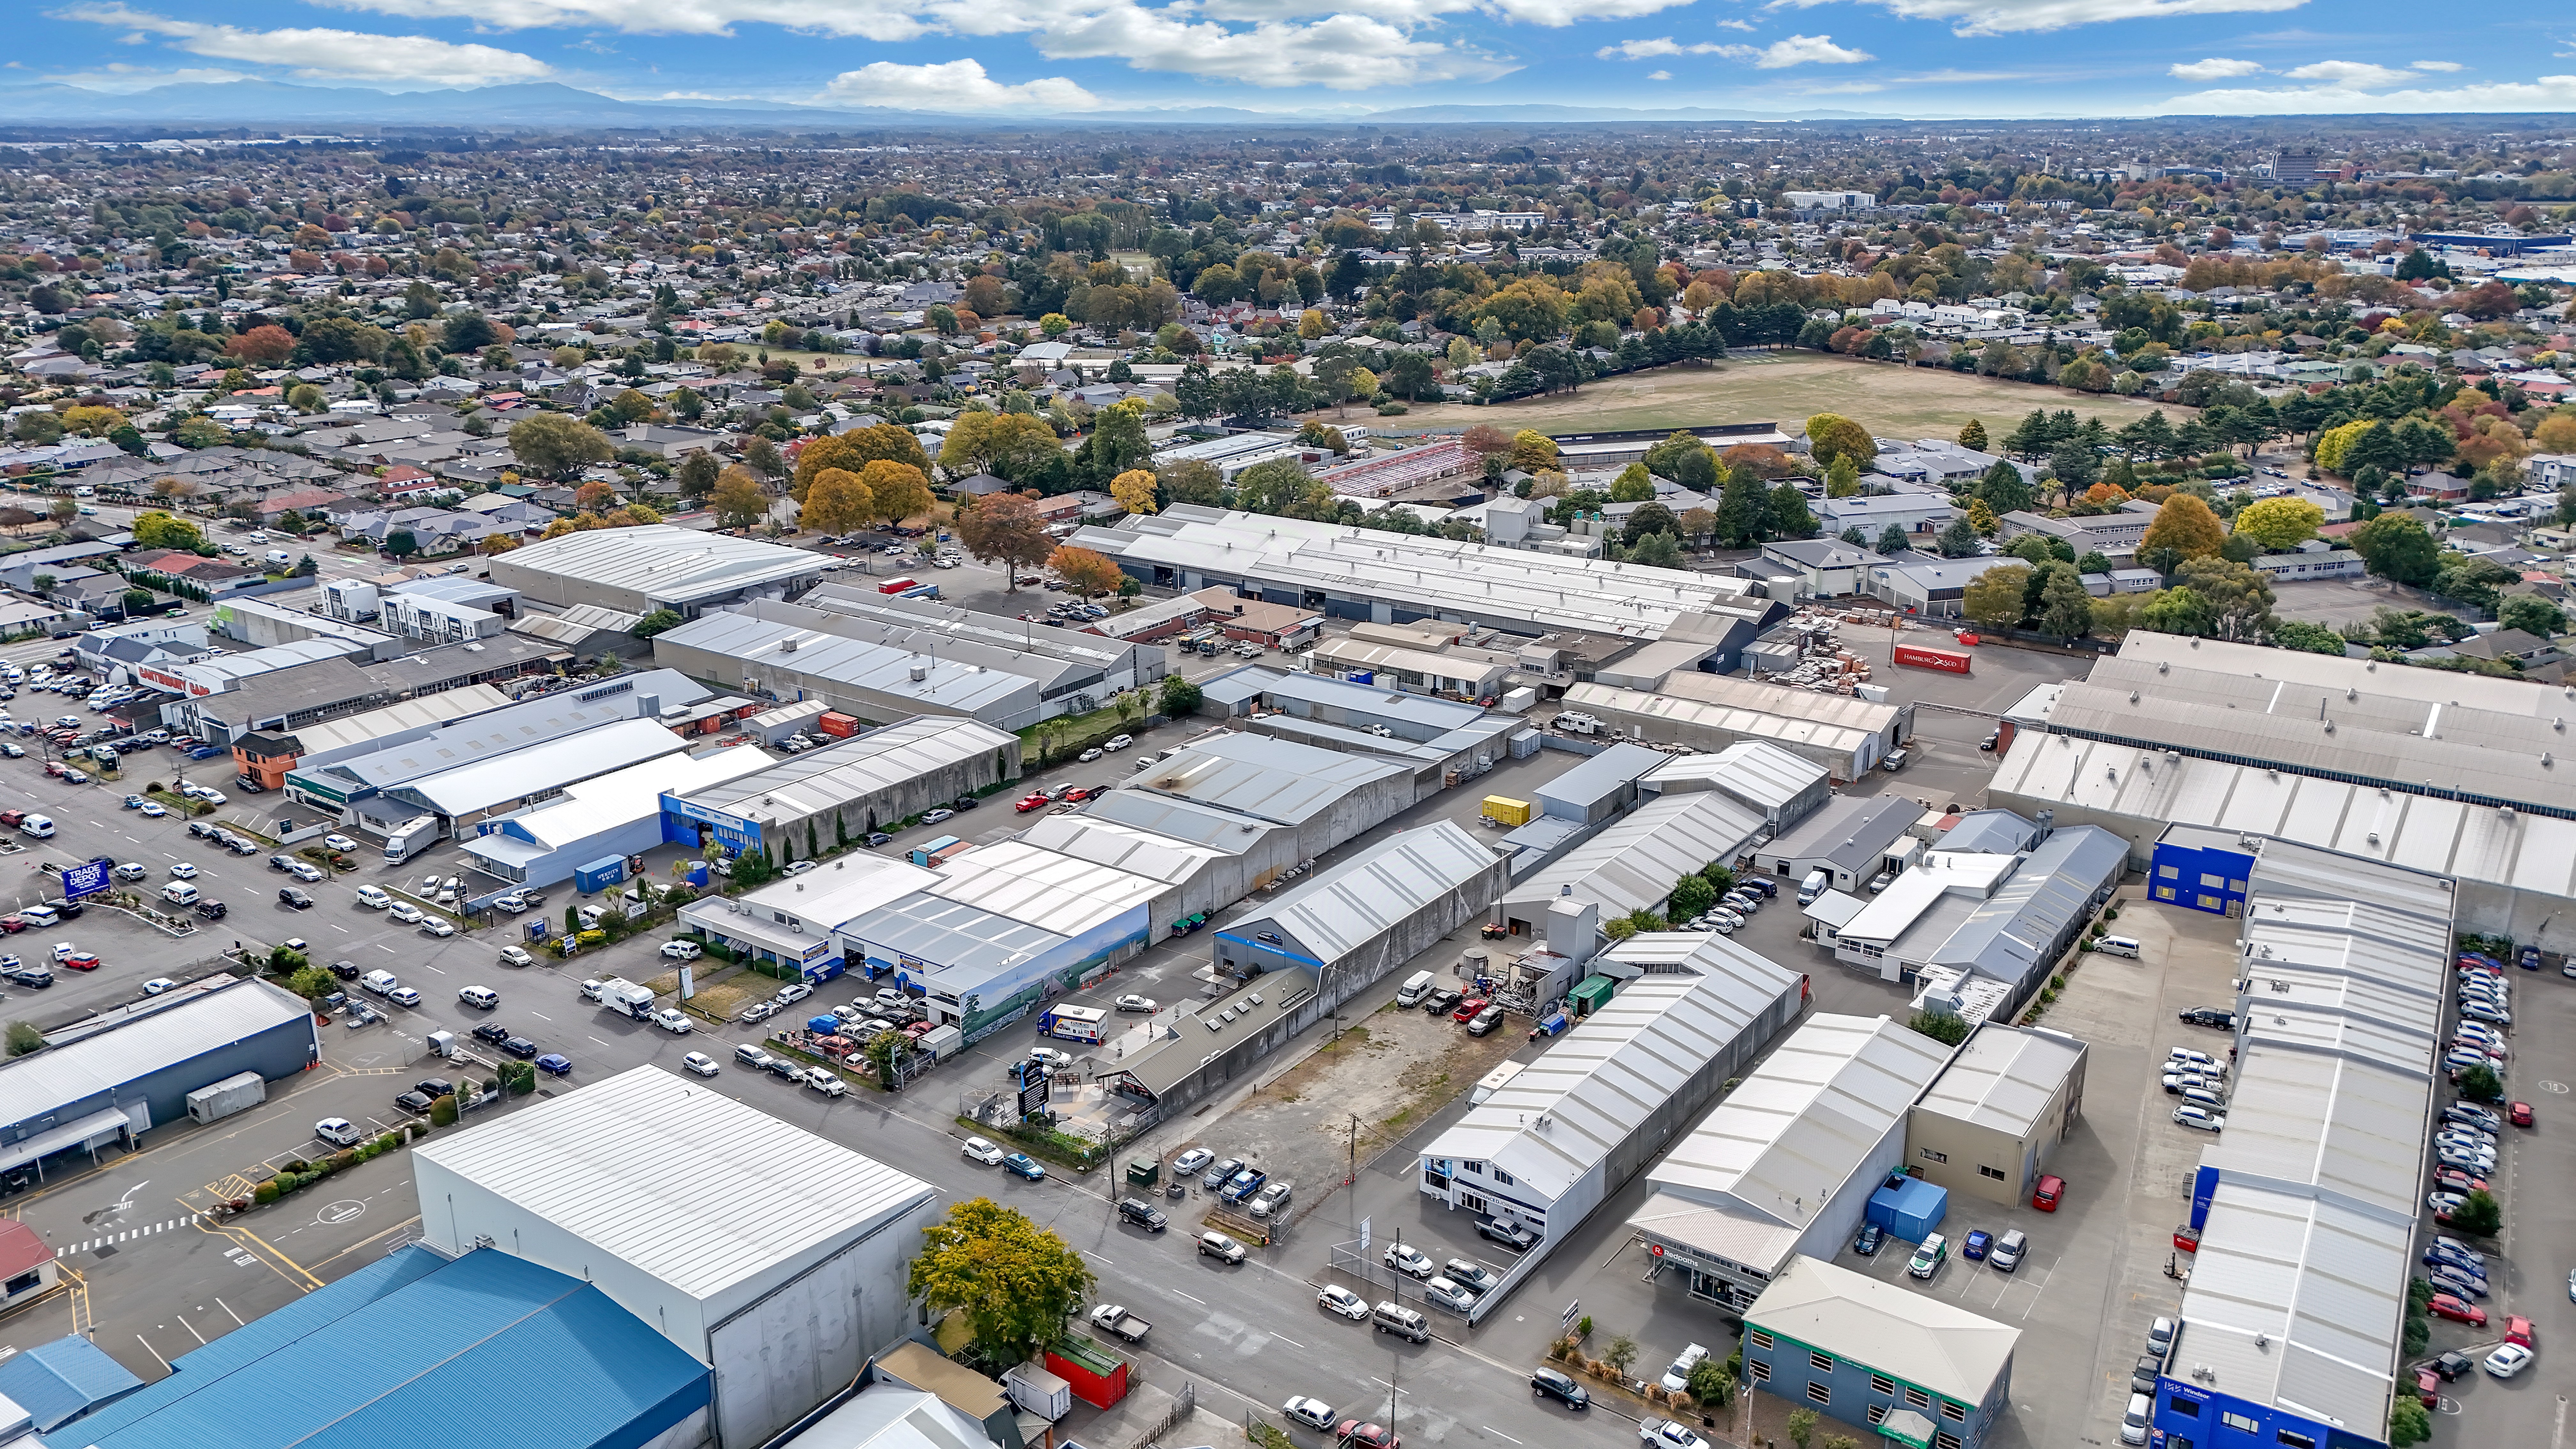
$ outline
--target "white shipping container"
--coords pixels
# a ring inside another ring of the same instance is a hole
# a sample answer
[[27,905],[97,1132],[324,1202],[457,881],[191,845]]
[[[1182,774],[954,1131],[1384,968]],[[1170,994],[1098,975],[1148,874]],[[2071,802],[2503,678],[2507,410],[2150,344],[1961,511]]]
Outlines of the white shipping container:
[[1072,1399],[1070,1386],[1065,1380],[1039,1365],[1024,1362],[1004,1372],[1002,1383],[1011,1401],[1025,1411],[1036,1414],[1052,1423],[1069,1413]]
[[265,1101],[264,1079],[256,1071],[246,1071],[193,1091],[186,1096],[188,1116],[200,1123],[210,1123]]

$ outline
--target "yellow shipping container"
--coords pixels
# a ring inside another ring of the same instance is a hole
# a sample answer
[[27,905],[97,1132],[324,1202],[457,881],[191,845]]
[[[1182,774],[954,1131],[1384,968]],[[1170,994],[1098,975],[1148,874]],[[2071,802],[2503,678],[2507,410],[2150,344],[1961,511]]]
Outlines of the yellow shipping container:
[[1530,802],[1495,795],[1484,798],[1482,809],[1486,817],[1514,827],[1527,824],[1536,812]]

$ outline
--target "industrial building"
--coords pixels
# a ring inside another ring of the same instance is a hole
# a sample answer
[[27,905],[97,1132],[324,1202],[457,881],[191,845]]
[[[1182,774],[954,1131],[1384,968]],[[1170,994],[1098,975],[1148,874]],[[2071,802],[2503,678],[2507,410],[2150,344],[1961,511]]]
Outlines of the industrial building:
[[1674,795],[1702,790],[1721,792],[1762,816],[1773,834],[1797,825],[1832,797],[1831,775],[1827,769],[1779,747],[1759,741],[1742,741],[1715,752],[1667,757],[1639,780],[1640,790],[1648,795]]
[[[735,610],[719,610],[653,637],[655,663],[718,686],[775,702],[823,701],[831,709],[877,724],[928,714],[972,718],[1005,730],[1017,730],[1069,710],[1077,698],[1097,700],[1075,691],[1051,701],[1043,698],[1038,677],[959,658],[960,649],[943,648],[934,653],[847,637],[818,625],[842,622],[840,616],[797,608],[800,619],[777,619]],[[1031,667],[1057,676],[1056,662],[1028,656]]]
[[[931,1186],[679,1075],[646,1065],[414,1147],[421,1239],[439,1252],[463,1258],[484,1245],[580,1280],[712,1372],[711,1437],[717,1446],[760,1446],[857,1378],[871,1354],[903,1337],[910,1323],[904,1266],[916,1254],[937,1193]],[[340,1396],[308,1392],[334,1375],[317,1364],[302,1397],[341,1410]],[[577,1394],[560,1392],[566,1411],[586,1411]],[[452,1438],[443,1414],[422,1418]]]
[[1338,618],[1394,623],[1433,617],[1533,636],[1567,629],[1643,642],[1661,638],[1676,619],[1750,596],[1751,581],[1640,565],[1326,524],[1184,504],[1108,527],[1083,527],[1070,542],[1100,552],[1148,587],[1190,592],[1214,586]]
[[1542,926],[1551,901],[1567,896],[1596,904],[1604,921],[1643,911],[1660,913],[1680,878],[1715,862],[1731,869],[1767,828],[1761,817],[1727,795],[1713,790],[1654,797],[1551,863],[1517,880],[1502,898],[1498,914],[1514,936],[1534,936]]
[[808,981],[838,976],[846,967],[839,928],[871,911],[926,889],[938,879],[935,873],[901,858],[855,850],[841,855],[814,870],[734,896],[706,894],[680,907],[679,924],[745,959],[797,968]]
[[2029,1201],[2032,1186],[2081,1119],[2088,1048],[2084,1042],[2060,1032],[1988,1022],[1976,1029],[1913,1108],[1908,1127],[1908,1170],[1951,1193],[1971,1195],[2011,1207]]
[[1007,839],[952,856],[923,888],[837,925],[841,956],[873,979],[891,974],[898,985],[922,988],[926,1008],[941,1024],[958,1026],[972,1041],[1017,1019],[1053,990],[1075,989],[1150,942],[1156,906],[1170,888],[1163,882]]
[[[0,1434],[28,1429],[47,1435],[82,1415],[144,1387],[143,1382],[83,1335],[75,1334],[27,1347],[0,1361]],[[12,1286],[25,1277],[40,1277],[49,1289],[58,1272],[55,1254],[32,1229],[13,1219],[0,1224],[0,1272]],[[0,1291],[0,1310],[16,1305],[21,1299]],[[13,1410],[24,1419],[13,1425]]]
[[2374,1440],[2406,1382],[2404,1327],[2431,1130],[2444,1097],[2437,1074],[2452,979],[2455,883],[2439,875],[2278,839],[2228,837],[2251,855],[2239,928],[2240,982],[2236,1058],[2225,1131],[2200,1154],[2189,1222],[2200,1233],[2171,1360],[2156,1393],[2152,1426],[2166,1436],[2210,1441],[2213,1420],[2262,1443],[2346,1443],[2356,1425]]
[[1322,638],[1308,654],[1310,669],[1358,684],[1472,701],[1493,699],[1502,693],[1509,666],[1474,654],[1433,651],[1365,641],[1347,636]]
[[1613,745],[1580,761],[1533,791],[1541,814],[1566,820],[1577,826],[1588,828],[1606,823],[1634,805],[1640,796],[1640,779],[1666,760],[1661,752],[1623,743]]
[[526,545],[488,560],[488,578],[495,584],[556,609],[590,604],[640,615],[667,608],[691,619],[708,610],[753,599],[791,599],[820,580],[829,556],[718,532],[661,525],[574,532]]
[[1296,649],[1314,641],[1322,623],[1320,614],[1291,605],[1244,597],[1226,588],[1214,587],[1161,600],[1145,601],[1140,606],[1082,626],[1082,631],[1127,643],[1146,643],[1212,627],[1228,641],[1256,643],[1266,649]]
[[1756,871],[1797,883],[1817,870],[1826,872],[1828,887],[1850,893],[1883,871],[1901,871],[1922,848],[1908,833],[1922,812],[1919,803],[1899,796],[1834,796],[1805,821],[1762,844],[1754,854]]
[[579,868],[607,857],[639,855],[664,843],[664,792],[715,788],[769,766],[773,757],[751,747],[658,758],[571,785],[542,803],[481,821],[476,835],[461,842],[465,855],[482,873],[516,885],[544,886],[571,879]]
[[1577,683],[1564,694],[1566,710],[1592,715],[1618,736],[1714,753],[1742,741],[1765,742],[1824,767],[1837,783],[1861,779],[1912,734],[1913,704],[1884,703],[1713,674],[1677,671],[1655,693],[1597,682]]
[[43,1050],[0,1061],[0,1173],[31,1166],[41,1177],[56,1154],[83,1152],[86,1164],[100,1146],[118,1142],[129,1146],[156,1125],[185,1118],[188,1093],[247,1071],[272,1081],[288,1078],[320,1061],[317,1021],[303,1000],[266,981],[218,976],[111,1010],[50,1034]]
[[2008,1408],[2013,1355],[2021,1332],[1919,1292],[1809,1255],[1797,1255],[1743,1315],[1745,1381],[1793,1403],[1809,1405],[1872,1436],[1917,1449],[1979,1449]]
[[1830,1258],[1859,1228],[1870,1194],[1904,1162],[1904,1131],[1911,1105],[1938,1076],[1950,1053],[1942,1043],[1883,1017],[1813,1014],[1648,1173],[1649,1196],[1629,1217],[1629,1226],[1659,1252],[1657,1273],[1674,1275],[1688,1294],[1740,1315],[1773,1285],[1796,1257]]
[[756,848],[769,850],[777,863],[814,858],[824,850],[856,841],[879,829],[1019,776],[1022,744],[1016,736],[975,721],[923,715],[774,761],[755,772],[702,782],[671,781],[662,791],[659,839],[702,849],[718,845],[734,853]]
[[2001,984],[2006,1015],[2038,990],[2127,872],[2128,846],[2117,836],[2092,826],[2054,828],[2036,844],[2014,853],[1942,849],[1927,852],[1839,925],[1819,926],[1819,940],[1830,940],[1836,960],[1891,981],[1914,981],[1932,967],[1950,968]]
[[1314,971],[1327,1010],[1380,979],[1498,900],[1506,879],[1506,860],[1461,826],[1445,821],[1393,834],[1215,932],[1214,957],[1217,971],[1245,981],[1292,966]]
[[1489,712],[1475,704],[1346,681],[1315,673],[1249,665],[1202,681],[1202,714],[1226,719],[1240,729],[1343,753],[1377,757],[1410,767],[1416,801],[1426,798],[1509,759],[1526,757],[1540,749],[1539,733],[1517,716]]
[[1522,1276],[1650,1161],[1801,1008],[1805,978],[1712,933],[1653,933],[1611,947],[1604,960],[1654,964],[1652,972],[1627,978],[1607,1001],[1420,1151],[1418,1189],[1443,1207],[1521,1223],[1540,1236],[1541,1245],[1516,1263],[1506,1283]]
[[302,725],[291,731],[246,733],[233,739],[235,773],[258,779],[266,789],[283,790],[289,773],[308,758],[320,763],[364,750],[396,736],[416,737],[446,724],[510,705],[511,697],[493,685],[474,684],[344,717]]
[[1166,673],[1166,650],[1087,631],[952,606],[930,597],[908,598],[848,584],[826,583],[791,604],[755,603],[737,607],[760,618],[810,623],[844,637],[956,659],[1038,679],[1045,699],[1084,694],[1100,700],[1122,691],[1150,687]]

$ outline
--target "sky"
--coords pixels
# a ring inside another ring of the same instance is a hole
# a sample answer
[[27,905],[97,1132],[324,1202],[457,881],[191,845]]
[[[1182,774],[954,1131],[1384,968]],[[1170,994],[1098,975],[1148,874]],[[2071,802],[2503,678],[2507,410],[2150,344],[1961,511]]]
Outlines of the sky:
[[2547,5],[2460,12],[2414,0],[1280,0],[225,0],[21,0],[0,85],[51,81],[126,92],[182,81],[262,80],[412,90],[550,80],[631,100],[735,101],[1029,116],[1219,106],[1292,114],[1343,115],[1421,105],[1691,107],[1783,114],[1820,110],[1913,117],[2045,117],[2576,110],[2576,11]]

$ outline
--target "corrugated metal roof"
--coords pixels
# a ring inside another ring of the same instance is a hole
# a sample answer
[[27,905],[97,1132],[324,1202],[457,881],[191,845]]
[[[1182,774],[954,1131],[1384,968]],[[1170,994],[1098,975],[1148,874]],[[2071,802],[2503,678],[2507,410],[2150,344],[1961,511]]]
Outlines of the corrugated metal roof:
[[1165,889],[1162,882],[1014,839],[987,843],[947,861],[926,889],[932,894],[966,907],[1040,927],[1065,937],[1080,937],[1148,903]]
[[144,1382],[84,1337],[76,1334],[31,1346],[0,1361],[0,1396],[27,1412],[37,1432],[46,1433],[96,1406],[141,1388]]
[[[497,833],[551,848],[561,848],[610,829],[655,818],[660,814],[660,796],[666,791],[680,793],[725,782],[764,768],[774,758],[755,747],[745,746],[674,758],[659,758],[566,786],[563,795],[505,819]],[[466,848],[472,850],[477,842],[468,840]]]
[[654,697],[665,710],[708,699],[711,692],[674,670],[654,669],[579,690],[561,690],[469,717],[445,716],[454,723],[426,735],[390,743],[380,749],[333,760],[310,772],[358,786],[382,789],[598,727],[606,723],[636,718],[640,700]]
[[[1643,939],[1637,955],[1655,959],[1688,942],[1682,963],[1635,979],[1422,1151],[1425,1157],[1490,1161],[1553,1201],[1608,1155],[1712,1060],[1725,1055],[1765,1012],[1796,997],[1802,976],[1710,933],[1663,933]],[[1608,955],[1626,960],[1624,942]],[[1555,1224],[1551,1235],[1561,1236],[1571,1224]]]
[[2065,1079],[2084,1060],[2086,1044],[2054,1031],[2011,1027],[1989,1022],[1971,1036],[1913,1109],[1964,1121],[2018,1138],[2028,1135]]
[[[1757,1234],[1784,1254],[1833,1194],[1875,1186],[1851,1181],[1948,1060],[1948,1047],[1887,1019],[1814,1013],[1647,1175],[1653,1195],[1630,1222],[1645,1228],[1651,1215],[1700,1206],[1786,1232]],[[1726,1254],[1761,1271],[1777,1271],[1778,1257],[1764,1261]]]
[[312,1019],[304,1001],[265,981],[244,978],[172,997],[156,998],[126,1008],[126,1020],[44,1051],[0,1062],[0,1125],[29,1121],[246,1038],[300,1020],[310,1026]]
[[2127,871],[2128,845],[2121,837],[2097,827],[2077,825],[2060,828],[2022,859],[2021,865],[1928,957],[1931,964],[1970,967],[1998,981],[2020,985],[2031,973],[2048,968],[2051,948],[2071,926],[2088,913],[2097,893],[2105,893]]
[[[2412,1233],[2344,1204],[2248,1182],[2222,1180],[2215,1190],[2181,1304],[2177,1361],[2205,1371],[2196,1381],[2218,1392],[2259,1404],[2279,1405],[2307,1419],[2327,1415],[2372,1437],[2386,1423],[2402,1341],[2407,1284],[2412,1268]],[[2238,1131],[2231,1111],[2227,1136]]]
[[1312,952],[1316,960],[1329,965],[1444,896],[1495,870],[1499,858],[1485,843],[1454,822],[1442,821],[1385,837],[1363,855],[1344,862],[1276,899],[1265,913],[1233,922],[1224,929],[1229,936],[1245,934],[1267,921]]
[[458,819],[687,750],[689,742],[655,720],[626,719],[413,779],[386,789],[386,795],[428,811]]
[[1685,782],[1703,782],[1772,813],[1780,811],[1830,777],[1824,767],[1764,741],[1744,739],[1716,752],[1670,757],[1644,777],[1645,783],[1670,787]]
[[1760,815],[1728,796],[1712,790],[1652,797],[1549,866],[1516,883],[1504,896],[1505,905],[1536,903],[1540,908],[1570,887],[1574,896],[1598,904],[1604,920],[1663,904],[1682,875],[1694,874],[1711,862],[1731,863],[1767,825]]
[[1212,861],[1226,857],[1229,852],[1080,813],[1046,816],[1020,837],[1033,846],[1090,861],[1170,885],[1181,885]]
[[723,782],[664,789],[666,793],[705,809],[738,816],[748,810],[765,818],[794,819],[831,810],[844,803],[893,788],[965,760],[1011,747],[1015,737],[975,720],[950,717],[915,717],[807,752],[777,759],[757,773]]
[[1564,702],[1575,710],[1602,714],[1615,724],[1648,721],[1733,735],[1753,736],[1790,745],[1805,745],[1830,752],[1839,758],[1855,753],[1877,736],[1873,731],[1671,695],[1623,689],[1583,681],[1568,689]]
[[1699,671],[1678,673],[1665,682],[1663,694],[1791,719],[1812,721],[1886,736],[1897,727],[1903,713],[1900,706],[1866,700],[1854,695],[1840,695]]
[[[729,684],[751,670],[765,668],[902,700],[912,707],[970,715],[1007,705],[1024,695],[1027,706],[1036,707],[1039,686],[1032,676],[962,664],[902,648],[852,639],[733,611],[715,611],[656,637],[657,659],[662,648],[692,652],[725,662],[706,666],[711,678],[721,669]],[[921,681],[909,677],[915,664],[928,671]]]
[[1374,782],[1407,775],[1404,766],[1264,736],[1227,732],[1205,736],[1180,747],[1172,757],[1135,776],[1132,787],[1261,821],[1298,826],[1331,809],[1354,792]]
[[809,551],[715,532],[661,525],[577,532],[526,545],[505,555],[507,572],[545,573],[592,586],[641,592],[656,600],[678,602],[821,574],[825,558]]
[[72,1424],[58,1443],[108,1449],[428,1449],[453,1443],[459,1423],[505,1425],[511,1442],[576,1448],[646,1442],[703,1409],[711,1400],[711,1371],[588,1283],[491,1248],[448,1261],[417,1245],[290,1305],[176,1360],[171,1375]]
[[1661,752],[1625,742],[1612,744],[1601,752],[1580,761],[1534,790],[1541,799],[1571,804],[1586,809],[1632,785],[1668,758]]
[[2009,1368],[2021,1331],[1892,1283],[1810,1257],[1796,1256],[1744,1315],[1747,1323],[1947,1397],[1974,1414]]
[[690,1296],[704,1300],[820,1245],[856,1237],[925,1203],[934,1193],[930,1185],[692,1081],[647,1064],[432,1141],[414,1152]]
[[299,727],[292,732],[300,748],[299,759],[309,759],[325,752],[361,744],[388,735],[462,719],[509,706],[513,702],[506,693],[489,684],[475,684],[403,701],[380,709],[319,724]]

